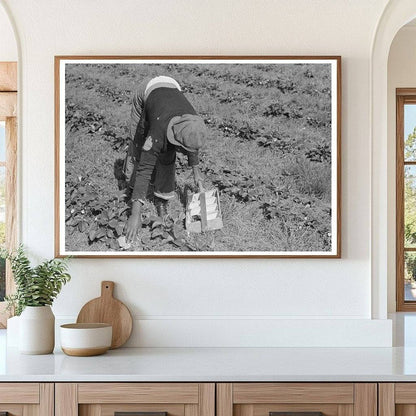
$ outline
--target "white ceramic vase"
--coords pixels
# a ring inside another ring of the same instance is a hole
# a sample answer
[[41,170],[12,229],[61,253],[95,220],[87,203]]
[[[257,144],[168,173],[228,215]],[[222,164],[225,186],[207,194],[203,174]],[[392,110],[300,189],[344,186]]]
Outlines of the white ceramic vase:
[[50,306],[26,306],[21,315],[19,321],[19,351],[23,354],[48,354],[53,352],[55,339],[54,329],[55,327],[55,318]]

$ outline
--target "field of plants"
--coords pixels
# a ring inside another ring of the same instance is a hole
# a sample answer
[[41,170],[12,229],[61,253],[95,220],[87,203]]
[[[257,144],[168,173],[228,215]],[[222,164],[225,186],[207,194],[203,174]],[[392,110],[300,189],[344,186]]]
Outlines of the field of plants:
[[[65,239],[67,251],[275,251],[329,251],[331,247],[331,70],[329,64],[135,64],[67,64],[65,75],[66,88],[65,129]],[[205,176],[205,188],[219,188],[224,226],[221,230],[189,235],[184,228],[185,195],[188,189],[194,189],[192,174],[185,157],[179,155],[177,163],[177,199],[169,204],[169,216],[158,219],[149,189],[149,199],[143,209],[143,225],[135,242],[127,245],[122,231],[129,214],[129,206],[125,191],[126,183],[121,168],[129,138],[130,101],[132,93],[145,76],[169,75],[179,82],[186,96],[207,124],[209,135],[205,149],[201,153],[201,169]]]

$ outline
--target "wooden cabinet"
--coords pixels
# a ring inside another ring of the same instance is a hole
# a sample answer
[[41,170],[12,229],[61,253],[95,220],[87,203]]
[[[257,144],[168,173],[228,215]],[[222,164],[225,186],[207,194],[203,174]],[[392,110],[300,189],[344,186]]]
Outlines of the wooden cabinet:
[[0,383],[0,415],[15,416],[54,416],[54,384],[50,383]]
[[[320,411],[325,416],[377,416],[377,383],[219,383],[217,387],[217,416],[309,416],[318,416]],[[285,414],[274,414],[280,412]]]
[[379,416],[410,416],[416,416],[416,383],[320,383],[131,383],[103,383],[0,383],[0,416],[5,412],[10,416],[116,416],[141,414],[139,416],[376,416],[379,408]]
[[416,416],[416,383],[379,383],[379,416]]
[[215,416],[215,383],[75,383],[56,383],[55,388],[55,416],[113,416],[117,413],[128,412],[137,412],[144,416],[162,416],[163,412],[158,415],[153,414],[166,411],[167,416]]

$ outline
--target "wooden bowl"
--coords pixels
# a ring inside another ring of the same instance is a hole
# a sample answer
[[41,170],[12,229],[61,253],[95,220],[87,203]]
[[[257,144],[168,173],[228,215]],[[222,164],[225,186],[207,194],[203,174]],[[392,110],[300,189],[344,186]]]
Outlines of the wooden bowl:
[[61,347],[64,353],[71,356],[89,356],[100,355],[106,352],[111,347],[112,335],[112,327],[110,324],[102,323],[74,323],[61,325],[60,330]]

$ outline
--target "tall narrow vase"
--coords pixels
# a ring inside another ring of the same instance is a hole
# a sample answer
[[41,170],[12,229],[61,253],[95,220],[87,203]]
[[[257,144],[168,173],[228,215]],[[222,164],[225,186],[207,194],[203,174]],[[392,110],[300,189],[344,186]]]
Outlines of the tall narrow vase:
[[19,323],[19,351],[23,354],[48,354],[53,352],[54,346],[54,338],[55,318],[50,306],[34,306],[36,307],[27,306],[20,316]]

